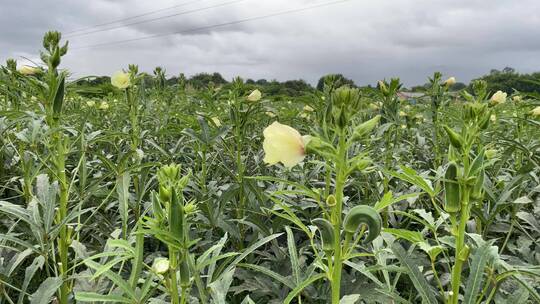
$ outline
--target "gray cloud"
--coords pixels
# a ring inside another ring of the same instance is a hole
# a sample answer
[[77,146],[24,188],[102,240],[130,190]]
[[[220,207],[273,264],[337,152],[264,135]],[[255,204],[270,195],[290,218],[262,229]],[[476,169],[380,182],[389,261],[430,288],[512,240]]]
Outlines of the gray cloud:
[[[240,2],[147,23],[136,24],[113,30],[69,38],[71,48],[63,64],[76,75],[97,75],[108,74],[137,62],[142,70],[151,71],[156,65],[165,66],[169,75],[181,73],[219,72],[228,78],[238,75],[255,79],[262,78],[283,80],[301,78],[313,83],[323,74],[335,72],[343,73],[360,84],[375,83],[378,79],[399,76],[407,85],[422,84],[435,70],[454,76],[463,82],[488,72],[493,68],[513,67],[522,72],[532,72],[540,69],[540,1],[534,0],[513,1],[509,0],[457,0],[453,1],[413,0],[378,1],[374,0],[357,0],[316,9],[222,27],[111,46],[87,49],[81,47],[115,41],[176,32],[327,2],[328,0],[245,0]],[[118,0],[71,1],[67,0],[6,0],[1,4],[0,33],[0,59],[26,57],[37,59],[43,33],[49,29],[57,29],[67,32],[191,1],[157,0],[150,1]],[[217,5],[232,0],[202,0],[196,3],[131,20],[126,23]]]

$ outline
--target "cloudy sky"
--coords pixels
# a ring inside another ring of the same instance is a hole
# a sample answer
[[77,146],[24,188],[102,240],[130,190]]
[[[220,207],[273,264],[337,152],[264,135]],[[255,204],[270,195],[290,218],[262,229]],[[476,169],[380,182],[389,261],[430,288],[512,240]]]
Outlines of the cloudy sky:
[[[326,6],[284,14],[280,13],[337,1],[333,0],[154,0],[2,0],[0,4],[0,61],[13,57],[24,63],[24,58],[37,59],[43,33],[50,29],[61,30],[72,46],[62,65],[77,75],[107,75],[132,63],[137,63],[141,70],[151,72],[156,65],[165,67],[169,76],[183,72],[189,75],[201,72],[219,72],[228,79],[236,75],[256,79],[262,78],[284,80],[301,78],[313,83],[324,73],[341,73],[361,84],[375,83],[379,79],[399,76],[406,85],[422,84],[436,70],[465,82],[491,71],[510,66],[523,73],[540,71],[540,0],[459,0],[449,1],[427,0],[350,0]],[[227,26],[212,27],[214,24],[234,23]],[[239,23],[234,22],[252,18],[256,20]],[[132,39],[136,40],[119,44],[113,43]],[[156,38],[138,39],[152,36]]]

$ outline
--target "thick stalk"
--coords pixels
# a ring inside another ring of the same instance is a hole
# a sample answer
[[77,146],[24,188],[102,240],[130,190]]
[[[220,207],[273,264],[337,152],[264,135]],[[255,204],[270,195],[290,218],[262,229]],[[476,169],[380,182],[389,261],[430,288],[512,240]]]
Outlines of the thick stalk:
[[[56,173],[58,180],[60,193],[59,194],[58,223],[60,223],[67,217],[68,207],[68,184],[65,169],[65,155],[63,139],[63,135],[59,128],[58,122],[56,122],[55,126],[57,130],[54,136],[56,159]],[[68,272],[68,261],[69,237],[67,226],[64,223],[60,228],[58,243],[58,249],[60,264],[60,273],[64,279]],[[69,283],[66,279],[60,289],[60,303],[63,304],[67,303],[68,299],[68,295],[70,291]]]
[[[131,128],[131,142],[130,146],[132,152],[136,159],[135,165],[139,165],[140,161],[139,155],[137,151],[140,145],[140,141],[139,136],[140,136],[138,116],[138,106],[136,100],[134,99],[129,87],[124,90],[125,92],[126,100],[129,107],[129,112]],[[138,174],[134,174],[133,179],[133,184],[136,198],[140,199],[139,186],[139,178]],[[140,213],[139,206],[140,204],[136,203],[133,211],[134,211],[135,220],[139,220]]]
[[340,300],[340,290],[342,266],[342,258],[341,233],[342,210],[343,200],[343,192],[346,178],[347,148],[345,138],[342,130],[339,139],[338,162],[336,165],[336,183],[335,192],[336,204],[333,208],[332,217],[332,223],[334,227],[334,237],[335,241],[334,246],[334,257],[332,270],[331,287],[331,302],[334,304],[338,304]]
[[436,170],[440,163],[440,149],[439,145],[438,126],[438,97],[434,96],[432,102],[431,107],[432,113],[433,135],[432,133],[433,139],[433,145],[435,157],[434,158],[433,168]]
[[[242,156],[242,150],[243,144],[242,139],[243,133],[241,129],[241,119],[237,117],[235,124],[235,128],[236,150],[236,158],[237,178],[237,182],[239,186],[239,206],[237,210],[237,218],[241,220],[244,216],[245,208],[246,208],[245,203],[244,182],[243,184],[244,172],[245,168],[241,158]],[[240,231],[240,235],[239,248],[242,249],[244,245],[242,240],[244,239],[245,230],[243,225],[239,227]],[[237,114],[239,114],[240,112],[237,107]]]
[[469,190],[465,189],[462,200],[461,209],[460,219],[458,228],[458,232],[456,238],[456,245],[454,266],[452,270],[451,282],[452,290],[452,294],[451,298],[452,300],[451,304],[458,304],[459,294],[461,279],[462,266],[465,261],[461,255],[463,249],[465,244],[465,239],[466,225],[468,220],[470,216],[469,205]]
[[171,303],[174,304],[179,304],[178,283],[177,273],[178,263],[177,253],[176,253],[175,249],[171,248],[169,248],[169,259],[171,264],[171,268],[169,271],[170,283],[170,287]]

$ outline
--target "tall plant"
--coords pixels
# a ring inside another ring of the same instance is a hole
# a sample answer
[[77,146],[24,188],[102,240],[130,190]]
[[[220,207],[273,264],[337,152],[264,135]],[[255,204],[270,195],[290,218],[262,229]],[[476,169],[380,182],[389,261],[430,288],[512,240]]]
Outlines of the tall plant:
[[[325,200],[325,204],[320,204],[322,217],[313,220],[313,224],[317,226],[320,232],[320,250],[313,247],[320,261],[325,261],[324,275],[314,276],[291,292],[285,302],[289,302],[306,286],[318,279],[325,277],[330,282],[331,290],[330,302],[335,304],[340,302],[341,296],[341,283],[343,263],[354,256],[354,252],[366,229],[370,231],[363,243],[370,242],[378,236],[381,230],[382,221],[377,211],[366,204],[354,206],[345,204],[344,193],[346,183],[353,172],[367,168],[370,162],[365,153],[353,154],[353,147],[366,138],[379,122],[381,116],[377,116],[367,121],[357,125],[356,120],[360,99],[359,90],[346,87],[341,87],[331,93],[320,129],[315,136],[307,136],[301,137],[298,131],[288,126],[275,122],[264,130],[264,138],[265,162],[272,164],[280,162],[287,167],[292,167],[303,160],[306,152],[311,152],[319,155],[324,158],[335,181],[333,185],[327,180],[325,193],[330,193]],[[306,232],[312,241],[314,236],[298,219],[290,209],[281,204],[287,214],[277,213],[278,215],[291,220]]]

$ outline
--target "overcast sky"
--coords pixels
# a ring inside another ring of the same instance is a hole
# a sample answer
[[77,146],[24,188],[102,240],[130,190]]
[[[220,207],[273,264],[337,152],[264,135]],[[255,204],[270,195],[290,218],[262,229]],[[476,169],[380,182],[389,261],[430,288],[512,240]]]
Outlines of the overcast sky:
[[[284,80],[301,78],[313,83],[322,75],[329,73],[342,73],[360,85],[373,84],[379,79],[399,76],[406,85],[422,84],[436,70],[465,82],[487,73],[493,68],[501,69],[508,65],[523,73],[540,71],[540,0],[460,0],[448,1],[426,0],[354,0],[308,10],[193,32],[188,30],[296,9],[334,0],[60,0],[0,0],[0,61],[13,57],[24,63],[23,56],[37,60],[43,34],[46,30],[55,29],[64,32],[72,47],[62,64],[76,75],[108,75],[133,63],[139,64],[140,70],[151,72],[155,66],[164,66],[169,77],[182,72],[191,75],[201,72],[220,72],[227,80],[236,75],[256,79],[262,78]],[[92,45],[184,31],[185,33],[101,47],[85,48]],[[96,25],[147,13],[164,8],[159,12],[100,27]],[[126,25],[116,29],[77,36],[85,31],[73,32],[69,38],[68,32],[87,28],[86,32],[104,29]],[[133,23],[174,14],[178,15],[151,22]]]

